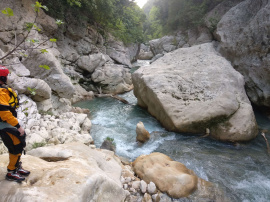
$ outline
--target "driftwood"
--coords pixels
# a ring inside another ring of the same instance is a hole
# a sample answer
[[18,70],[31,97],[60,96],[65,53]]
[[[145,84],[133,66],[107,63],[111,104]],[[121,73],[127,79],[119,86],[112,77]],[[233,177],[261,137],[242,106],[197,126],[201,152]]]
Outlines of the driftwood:
[[111,97],[120,101],[126,104],[130,104],[128,101],[123,98],[120,97],[115,95],[109,94],[95,94],[96,97]]
[[266,142],[268,154],[270,155],[270,149],[269,144],[264,132],[261,132],[261,134],[265,140]]
[[204,138],[209,136],[210,134],[210,130],[211,129],[207,128],[206,129],[205,135],[204,135],[199,138]]

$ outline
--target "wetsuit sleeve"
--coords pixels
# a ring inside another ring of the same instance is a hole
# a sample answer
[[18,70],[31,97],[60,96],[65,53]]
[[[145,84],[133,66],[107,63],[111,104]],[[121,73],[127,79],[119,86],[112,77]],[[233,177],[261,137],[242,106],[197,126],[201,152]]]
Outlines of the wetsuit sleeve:
[[9,111],[0,111],[0,117],[2,121],[6,122],[15,127],[18,128],[20,127],[19,123],[17,118],[13,116],[13,114]]
[[9,99],[10,101],[9,91],[7,89],[1,88],[0,89],[0,115],[1,121],[2,121],[6,122],[11,125],[18,128],[20,127],[18,120],[12,113],[9,109]]

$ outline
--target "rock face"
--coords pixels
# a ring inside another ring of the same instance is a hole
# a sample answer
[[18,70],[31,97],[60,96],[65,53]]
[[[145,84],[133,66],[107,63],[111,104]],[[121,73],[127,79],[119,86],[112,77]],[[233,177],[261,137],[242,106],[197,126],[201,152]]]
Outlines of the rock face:
[[113,37],[110,35],[107,42],[108,44],[106,51],[106,54],[110,56],[113,60],[120,64],[126,65],[126,66],[130,67],[132,66],[130,60],[131,62],[129,54],[130,50],[124,46],[123,42],[119,41],[118,41]]
[[[64,73],[62,69],[62,67],[60,63],[55,56],[55,53],[50,49],[49,48],[48,52],[49,53],[41,54],[37,51],[33,51],[32,53],[23,63],[30,71],[31,72],[31,76],[41,79],[48,83],[52,90],[56,91],[59,96],[65,98],[70,98],[74,95],[75,90],[69,78]],[[39,67],[39,65],[43,65],[45,64],[50,67],[50,70],[49,70]],[[54,50],[57,52],[59,51]]]
[[197,177],[192,170],[187,169],[186,166],[178,162],[174,161],[169,157],[163,154],[159,153],[153,153],[149,155],[143,155],[139,157],[132,163],[135,173],[142,179],[147,183],[154,182],[158,189],[162,191],[167,193],[170,197],[177,198],[186,197],[193,193],[198,187],[200,181],[204,181],[206,186],[206,184],[210,185],[211,183],[205,181]]
[[[24,94],[30,96],[32,96],[32,99],[39,102],[50,98],[51,96],[51,89],[48,84],[44,81],[40,79],[31,78],[25,77],[18,77],[16,74],[12,73],[11,74],[8,79],[8,85],[10,85],[10,86],[18,91],[18,94]],[[30,88],[34,91],[34,95],[31,95],[31,91],[27,89]]]
[[231,61],[235,69],[244,75],[245,78],[247,94],[252,102],[259,106],[263,106],[270,107],[270,70],[269,72],[270,58],[269,50],[270,42],[269,38],[270,24],[269,16],[270,14],[270,2],[266,0],[260,0],[256,1],[250,0],[246,0],[229,10],[222,18],[217,27],[217,33],[216,31],[217,38],[220,42],[220,51],[227,59]]
[[109,93],[116,94],[118,93],[130,91],[133,87],[131,78],[131,74],[128,69],[123,66],[124,65],[118,65],[112,64],[110,65],[105,65],[101,67],[95,69],[94,73],[91,76],[92,81],[102,87],[102,92],[105,93]]
[[88,147],[79,143],[71,143],[73,144],[59,145],[51,147],[38,148],[29,152],[28,155],[22,157],[23,164],[25,168],[31,170],[31,174],[23,184],[11,183],[5,180],[4,179],[8,162],[8,155],[6,154],[0,156],[0,186],[6,189],[0,189],[1,200],[6,201],[38,201],[42,202],[53,201],[65,201],[69,202],[92,201],[102,201],[106,202],[117,201],[124,201],[126,197],[125,192],[120,181],[121,171],[120,160],[111,152],[106,150],[100,151]]
[[149,66],[138,69],[132,76],[134,87],[134,93],[138,100],[138,105],[144,107],[166,127],[170,131],[193,133],[204,133],[206,128],[210,129],[210,135],[215,138],[224,141],[247,141],[257,136],[257,126],[254,114],[249,101],[245,93],[243,76],[232,68],[229,62],[218,54],[213,47],[213,43],[208,43],[187,48],[183,48],[167,54],[153,63]]

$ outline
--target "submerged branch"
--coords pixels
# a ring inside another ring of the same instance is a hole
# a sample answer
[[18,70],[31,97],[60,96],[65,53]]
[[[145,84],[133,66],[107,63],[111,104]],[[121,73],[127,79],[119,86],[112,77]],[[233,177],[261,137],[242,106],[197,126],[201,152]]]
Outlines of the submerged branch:
[[111,97],[120,101],[124,103],[125,104],[130,104],[128,101],[123,98],[120,97],[115,95],[109,94],[95,94],[96,97]]
[[265,140],[266,142],[268,154],[270,155],[270,149],[269,144],[264,132],[261,133],[261,134]]

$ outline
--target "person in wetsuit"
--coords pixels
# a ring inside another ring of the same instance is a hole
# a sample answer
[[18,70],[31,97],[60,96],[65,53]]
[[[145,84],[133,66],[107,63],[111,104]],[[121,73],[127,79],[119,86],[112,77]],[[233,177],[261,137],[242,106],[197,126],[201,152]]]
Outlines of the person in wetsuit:
[[0,135],[2,140],[4,144],[8,149],[9,153],[9,163],[7,169],[6,179],[12,181],[20,182],[26,179],[22,176],[29,176],[30,172],[22,168],[22,164],[20,160],[23,151],[26,145],[25,140],[26,135],[24,129],[20,125],[18,121],[17,116],[16,108],[18,108],[19,102],[16,92],[6,86],[7,78],[10,71],[5,67],[0,65]]

